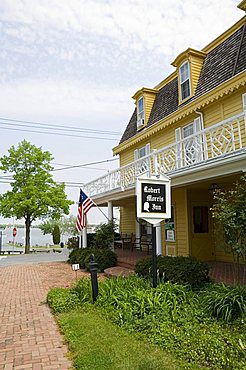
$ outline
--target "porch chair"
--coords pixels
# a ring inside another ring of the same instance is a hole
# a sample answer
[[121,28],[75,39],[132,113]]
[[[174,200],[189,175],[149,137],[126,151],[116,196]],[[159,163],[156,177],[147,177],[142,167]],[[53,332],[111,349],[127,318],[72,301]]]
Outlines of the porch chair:
[[148,255],[150,251],[152,248],[152,236],[151,234],[147,234],[145,235],[141,235],[140,237],[136,238],[133,244],[132,249],[132,251],[134,247],[136,250],[145,251],[147,250]]
[[132,247],[135,237],[136,236],[132,233],[130,234],[124,233],[120,233],[120,237],[114,240],[114,244],[116,248],[120,248],[125,249],[123,248],[130,245],[132,249]]

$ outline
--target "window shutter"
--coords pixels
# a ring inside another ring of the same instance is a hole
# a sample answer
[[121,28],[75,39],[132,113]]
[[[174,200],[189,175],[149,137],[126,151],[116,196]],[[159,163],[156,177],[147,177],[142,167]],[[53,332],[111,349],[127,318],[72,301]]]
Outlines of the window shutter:
[[181,134],[181,128],[177,128],[175,131],[176,145],[176,167],[179,168],[182,166],[182,151]]
[[246,111],[246,93],[242,95],[243,105],[243,110]]
[[138,160],[139,156],[138,149],[134,150],[134,161]]
[[150,143],[146,144],[146,155],[149,155],[150,153]]
[[[193,144],[197,146],[197,152],[196,159],[197,161],[201,161],[204,159],[204,155],[206,159],[207,157],[207,150],[205,150],[205,145],[204,145],[206,142],[205,137],[204,139],[203,134],[198,134],[200,135],[197,135],[195,140]],[[199,133],[203,128],[203,123],[200,117],[194,119],[194,133]]]

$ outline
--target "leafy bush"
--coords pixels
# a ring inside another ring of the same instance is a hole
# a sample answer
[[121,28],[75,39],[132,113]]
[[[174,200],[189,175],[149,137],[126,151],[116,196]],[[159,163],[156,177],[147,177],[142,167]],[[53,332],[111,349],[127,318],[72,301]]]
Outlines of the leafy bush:
[[87,245],[90,249],[91,248],[95,247],[95,235],[97,234],[93,233],[88,233],[87,236]]
[[70,237],[69,239],[68,237],[67,246],[70,249],[74,249],[79,248],[79,241],[78,237]]
[[243,318],[246,314],[246,287],[240,286],[233,287],[222,284],[214,284],[207,288],[207,289],[202,295],[202,299],[206,310],[209,315],[216,318],[224,321],[229,322],[233,321],[239,318]]
[[[206,263],[199,261],[194,258],[190,257],[181,257],[183,256],[176,257],[162,256],[158,256],[157,261],[157,267],[161,276],[162,276],[163,281],[170,281],[174,283],[183,284],[189,284],[192,288],[196,288],[201,286],[210,281],[208,275],[209,269]],[[147,257],[137,262],[135,268],[135,272],[140,276],[147,277],[151,275],[151,271],[152,261],[150,257]]]
[[95,247],[100,249],[104,249],[111,248],[114,238],[114,233],[116,226],[114,222],[112,221],[110,221],[110,222],[99,225],[96,229],[95,240]]
[[116,253],[108,249],[100,249],[84,248],[80,248],[82,249],[77,249],[72,251],[69,255],[68,263],[72,264],[76,263],[80,264],[80,269],[85,269],[90,270],[89,264],[90,260],[90,254],[94,254],[95,258],[95,262],[99,265],[97,266],[98,272],[102,272],[107,268],[114,266],[117,264],[117,257]]
[[[117,257],[116,253],[108,249],[95,249],[94,248],[93,253],[95,257],[95,261],[97,264],[97,268],[98,272],[102,272],[106,269],[110,267],[116,266],[117,262]],[[84,261],[86,270],[89,271],[90,269],[89,262],[90,264],[90,255],[87,255]]]
[[94,250],[90,248],[81,248],[79,249],[74,249],[71,253],[70,251],[68,262],[71,264],[79,264],[81,269],[85,269],[85,258],[91,254]]
[[69,289],[57,288],[53,288],[55,289],[50,290],[47,297],[47,301],[49,305],[53,310],[56,313],[66,312],[71,310],[77,307],[80,303],[79,297]]

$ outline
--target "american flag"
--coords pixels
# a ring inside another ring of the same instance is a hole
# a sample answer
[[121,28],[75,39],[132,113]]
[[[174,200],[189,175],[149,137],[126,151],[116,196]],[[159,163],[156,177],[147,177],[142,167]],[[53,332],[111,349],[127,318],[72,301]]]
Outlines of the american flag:
[[76,229],[79,233],[86,225],[86,215],[90,208],[94,206],[96,204],[80,189],[79,203],[78,210],[76,225]]

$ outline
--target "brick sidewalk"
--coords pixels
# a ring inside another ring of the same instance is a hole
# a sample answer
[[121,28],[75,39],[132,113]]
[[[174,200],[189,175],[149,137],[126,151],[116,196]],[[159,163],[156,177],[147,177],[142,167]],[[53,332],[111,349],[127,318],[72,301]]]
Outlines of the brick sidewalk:
[[[71,362],[67,359],[66,354],[68,350],[58,329],[53,316],[49,308],[45,302],[48,290],[52,287],[63,287],[70,284],[75,279],[75,275],[70,266],[64,263],[50,263],[46,264],[6,267],[0,268],[0,370],[20,369],[25,370],[31,369],[38,370],[49,370],[58,369],[63,370],[71,368]],[[78,272],[78,277],[83,275],[83,272]]]

